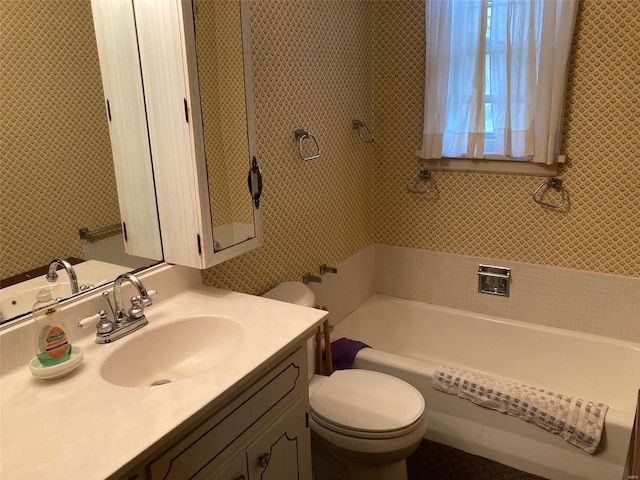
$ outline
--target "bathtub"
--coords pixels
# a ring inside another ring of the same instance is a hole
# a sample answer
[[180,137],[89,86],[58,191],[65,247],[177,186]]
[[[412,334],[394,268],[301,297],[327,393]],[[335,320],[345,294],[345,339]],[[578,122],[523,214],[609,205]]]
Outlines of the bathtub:
[[[332,338],[346,337],[363,341],[374,348],[360,350],[353,367],[385,372],[403,379],[417,388],[425,398],[429,427],[425,438],[461,449],[551,479],[621,480],[623,474],[635,412],[640,379],[640,344],[493,317],[382,295],[375,295],[334,327]],[[440,365],[457,366],[476,370],[522,383],[610,405],[600,445],[594,455],[590,455],[557,436],[519,419],[480,407],[468,401],[433,390],[431,380],[434,369]]]

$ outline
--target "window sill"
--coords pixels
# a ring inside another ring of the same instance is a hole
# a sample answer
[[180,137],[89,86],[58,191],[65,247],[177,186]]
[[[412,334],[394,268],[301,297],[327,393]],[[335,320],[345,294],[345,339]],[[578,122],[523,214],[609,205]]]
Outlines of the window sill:
[[441,159],[423,159],[423,168],[433,171],[454,171],[476,173],[503,174],[518,175],[543,176],[552,177],[557,175],[558,169],[558,162],[551,165],[540,164],[524,161],[457,158],[443,158]]

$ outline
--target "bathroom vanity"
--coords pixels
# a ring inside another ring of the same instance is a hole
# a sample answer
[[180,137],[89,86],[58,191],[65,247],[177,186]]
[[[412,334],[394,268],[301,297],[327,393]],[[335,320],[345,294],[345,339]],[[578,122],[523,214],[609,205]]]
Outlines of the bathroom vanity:
[[[307,340],[328,313],[281,302],[202,286],[198,270],[162,265],[140,276],[147,287],[159,291],[153,305],[146,310],[149,325],[117,341],[103,346],[94,343],[94,328],[74,332],[73,344],[84,349],[84,361],[72,374],[54,381],[33,379],[26,365],[30,358],[33,326],[31,319],[0,332],[1,378],[0,478],[41,479],[74,478],[187,479],[311,478],[310,434],[308,425]],[[62,307],[73,316],[72,324],[104,307],[98,291]]]
[[250,385],[221,408],[205,409],[195,421],[188,421],[196,426],[184,435],[172,435],[166,448],[158,448],[162,453],[143,461],[132,469],[127,469],[119,476],[129,479],[173,479],[180,480],[186,478],[232,480],[259,478],[290,479],[311,479],[310,449],[305,391],[306,386],[301,369],[307,364],[304,348],[299,347],[262,376],[256,375],[247,379]]

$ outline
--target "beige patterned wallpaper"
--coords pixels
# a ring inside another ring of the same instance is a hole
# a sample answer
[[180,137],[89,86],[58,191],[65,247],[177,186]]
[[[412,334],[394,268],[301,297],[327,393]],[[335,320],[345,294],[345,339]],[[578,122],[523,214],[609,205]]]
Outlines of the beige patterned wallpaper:
[[[569,160],[560,173],[570,193],[571,207],[561,213],[535,206],[529,197],[540,178],[443,172],[434,173],[439,193],[431,198],[406,194],[405,184],[421,167],[413,153],[421,143],[424,66],[424,6],[421,0],[251,0],[252,43],[259,154],[265,180],[263,207],[265,246],[202,273],[206,283],[259,294],[282,280],[292,280],[324,263],[339,263],[372,242],[640,277],[640,125],[633,120],[638,117],[640,72],[640,3],[635,0],[582,0],[577,22],[565,119],[564,151]],[[37,259],[33,266],[48,262],[51,253],[38,250],[35,239],[48,238],[58,256],[82,255],[76,231],[80,225],[101,226],[119,221],[115,189],[99,188],[99,179],[113,176],[89,1],[55,2],[0,0],[2,115],[0,213],[2,217],[0,265],[12,265],[15,258]],[[298,158],[293,131],[304,127],[317,135],[323,150],[322,158],[306,163]],[[350,124],[354,117],[369,122],[377,136],[374,145],[361,144]],[[72,213],[70,221],[48,227],[58,209]],[[41,198],[46,189],[54,199],[39,207],[26,199]],[[89,181],[70,180],[76,171]],[[45,179],[46,187],[34,187],[38,177]],[[55,240],[54,232],[65,232],[63,241]],[[72,192],[72,200],[63,200],[62,192]],[[32,226],[47,226],[34,232]]]
[[56,257],[83,257],[83,243],[77,234],[80,227],[99,228],[119,222],[119,212],[107,122],[104,107],[101,78],[89,0],[44,1],[40,0],[0,0],[0,101],[2,105],[0,143],[0,279],[46,264]]
[[[373,242],[370,180],[374,146],[361,143],[351,126],[353,118],[372,121],[372,44],[371,40],[372,4],[368,1],[324,0],[320,1],[282,0],[251,0],[252,49],[259,159],[264,177],[264,192],[261,208],[264,226],[265,246],[203,272],[204,283],[252,293],[262,293],[283,280],[299,280],[306,271],[316,274],[319,264],[340,262]],[[310,129],[317,137],[322,149],[322,158],[307,162],[300,160],[293,132],[299,128]]]
[[[640,278],[640,125],[636,120],[640,103],[640,3],[636,0],[581,0],[575,33],[566,110],[563,149],[569,159],[559,172],[570,194],[570,208],[555,212],[532,203],[531,194],[542,178],[521,176],[434,172],[438,193],[429,197],[407,194],[406,183],[422,166],[413,153],[421,144],[424,79],[424,0],[283,1],[253,0],[251,20],[259,153],[265,175],[265,194],[262,211],[265,227],[265,247],[203,272],[204,283],[260,294],[279,281],[299,279],[301,274],[324,262],[337,263],[372,242],[460,254],[483,256]],[[317,133],[323,149],[323,158],[306,164],[297,158],[292,131],[300,126]],[[373,145],[362,145],[348,126],[355,115],[372,126],[377,139]]]
[[374,189],[375,239],[380,243],[460,254],[490,257],[590,271],[640,277],[640,125],[637,121],[640,106],[640,3],[636,0],[581,0],[573,45],[568,94],[566,106],[563,149],[569,162],[559,170],[570,196],[570,207],[563,211],[546,209],[532,203],[531,194],[541,181],[540,177],[433,172],[439,193],[430,197],[408,194],[405,189],[406,182],[419,171],[421,164],[413,154],[421,145],[422,114],[424,89],[424,2],[420,0],[385,1],[375,0],[374,29],[374,110],[376,138]]

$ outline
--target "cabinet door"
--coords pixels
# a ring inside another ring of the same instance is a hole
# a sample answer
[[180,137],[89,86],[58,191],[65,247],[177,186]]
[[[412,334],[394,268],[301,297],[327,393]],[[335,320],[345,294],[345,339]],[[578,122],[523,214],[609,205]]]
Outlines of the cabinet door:
[[185,67],[185,56],[182,11],[178,0],[133,0],[134,7],[141,67],[143,73],[150,143],[153,154],[153,162],[164,257],[166,262],[203,269],[203,259],[213,254],[213,243],[208,190],[206,186],[206,165],[194,155],[195,147],[203,142],[196,135],[202,130],[193,128],[194,123],[201,125],[199,104],[194,105],[188,92],[194,89],[189,85],[193,81]]
[[310,432],[307,423],[307,414],[304,402],[300,401],[283,415],[248,448],[247,455],[250,480],[289,480],[300,479],[307,480],[311,479],[311,467]]
[[152,168],[151,155],[148,138],[144,96],[133,7],[130,0],[92,0],[92,11],[107,111],[120,211],[124,234],[125,250],[128,254],[156,260],[163,260]]
[[248,480],[248,474],[246,460],[246,454],[243,452],[211,475],[207,477],[203,477],[203,480]]

